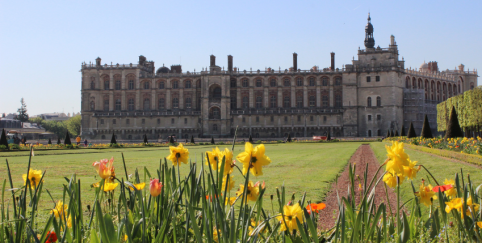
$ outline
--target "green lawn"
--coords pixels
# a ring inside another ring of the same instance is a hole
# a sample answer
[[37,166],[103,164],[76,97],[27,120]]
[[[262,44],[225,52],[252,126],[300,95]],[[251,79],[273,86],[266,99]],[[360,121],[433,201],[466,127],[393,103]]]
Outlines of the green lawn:
[[[473,184],[478,187],[482,182],[482,169],[471,165],[454,162],[443,158],[418,151],[405,148],[405,151],[409,156],[412,161],[418,161],[417,165],[424,165],[441,185],[445,179],[455,179],[455,174],[459,172],[459,177],[462,168],[465,177],[465,181],[467,184],[467,175],[469,173]],[[391,143],[379,142],[374,142],[370,144],[379,162],[382,163],[387,159],[385,145],[391,145]],[[403,182],[401,189],[401,197],[404,202],[414,197],[412,187],[409,179]],[[418,191],[422,179],[429,180],[433,187],[436,185],[427,172],[422,168],[413,181],[416,191]],[[438,204],[438,201],[434,202]]]
[[[305,191],[308,199],[314,201],[322,201],[329,188],[331,183],[344,168],[351,156],[362,143],[358,142],[345,142],[341,143],[310,143],[266,144],[266,155],[271,158],[272,163],[263,169],[264,175],[250,178],[253,182],[260,181],[266,182],[268,200],[270,194],[276,194],[276,188],[285,183],[287,198],[294,192],[298,200]],[[133,174],[136,167],[143,180],[145,167],[153,174],[159,167],[159,160],[169,154],[168,148],[134,148],[100,149],[59,150],[43,151],[37,151],[32,159],[31,168],[46,171],[44,187],[50,191],[54,199],[58,200],[62,198],[62,185],[66,183],[64,177],[69,178],[75,173],[82,184],[82,191],[83,203],[93,205],[94,192],[89,185],[100,180],[92,166],[92,162],[105,158],[115,157],[116,177],[126,177],[122,162],[121,152],[124,153],[128,173]],[[9,161],[15,188],[24,185],[21,175],[26,173],[28,161],[28,152],[22,152],[4,152],[0,153],[1,164],[0,169],[0,180],[8,179],[5,158]],[[211,150],[212,146],[193,146],[187,147],[190,152],[190,160],[200,162],[203,152]],[[40,207],[47,213],[48,209],[52,208],[52,203],[47,194],[42,194],[42,203]],[[242,177],[239,171],[235,170],[234,177],[237,186],[231,192],[232,196],[242,182]],[[235,156],[244,150],[244,146],[236,145],[234,152]],[[181,176],[188,171],[188,165],[181,165]],[[221,146],[231,148],[231,145]],[[9,193],[5,197],[12,197]],[[265,207],[270,209],[270,204]],[[7,189],[9,188],[7,180]]]

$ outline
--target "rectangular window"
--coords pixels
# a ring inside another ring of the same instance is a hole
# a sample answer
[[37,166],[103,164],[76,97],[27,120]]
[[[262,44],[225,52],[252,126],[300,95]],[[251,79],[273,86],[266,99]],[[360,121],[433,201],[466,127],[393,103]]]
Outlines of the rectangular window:
[[160,124],[161,120],[160,122],[160,118],[157,119],[157,124]]
[[380,76],[376,76],[376,82],[379,82],[380,80]]
[[186,117],[184,120],[185,125],[186,124],[187,124],[188,121]]
[[116,124],[116,119],[113,119],[113,124]]
[[245,118],[243,116],[242,121],[244,124],[245,122]]
[[381,119],[381,115],[379,113],[377,116],[377,120],[380,121]]
[[286,115],[284,118],[285,123],[286,122],[288,122],[288,117]]
[[104,124],[104,119],[101,119],[100,122],[102,124]]
[[256,116],[256,122],[259,122],[259,116]]
[[142,124],[145,124],[145,119],[142,119]]
[[323,122],[326,123],[327,119],[327,117],[325,116],[323,116]]
[[368,121],[371,121],[372,119],[372,115],[367,115]]
[[313,121],[314,120],[313,116],[310,116],[310,121]]
[[175,119],[173,117],[171,120],[171,124],[174,124],[175,123]]
[[371,77],[369,76],[366,77],[366,82],[371,82]]
[[126,119],[126,124],[130,124],[130,119]]
[[270,119],[271,122],[274,122],[274,116],[271,116]]
[[301,116],[297,116],[297,121],[301,121]]

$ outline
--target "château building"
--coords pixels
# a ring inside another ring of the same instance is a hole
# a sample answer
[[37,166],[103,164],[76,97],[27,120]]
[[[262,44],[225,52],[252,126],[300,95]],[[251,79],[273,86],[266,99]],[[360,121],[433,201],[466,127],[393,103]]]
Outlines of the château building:
[[300,69],[297,64],[297,54],[293,52],[293,66],[288,69],[240,70],[233,66],[233,56],[227,55],[227,70],[216,65],[216,56],[210,55],[210,66],[197,72],[183,72],[181,65],[163,66],[155,70],[154,62],[141,55],[137,64],[101,64],[101,59],[97,58],[95,64],[83,63],[81,67],[82,80],[81,96],[82,136],[91,139],[108,139],[113,132],[121,139],[141,139],[145,133],[151,139],[164,138],[173,135],[179,138],[202,137],[233,137],[236,126],[240,137],[278,138],[288,136],[305,137],[330,134],[336,137],[365,137],[384,136],[388,130],[400,131],[402,126],[407,130],[411,121],[419,134],[424,116],[428,115],[433,132],[436,133],[436,104],[477,85],[477,71],[466,71],[463,64],[453,70],[439,71],[437,62],[425,63],[417,70],[405,67],[392,34],[388,48],[376,47],[370,15],[365,30],[364,50],[358,50],[357,59],[341,68],[335,68],[335,53],[331,53],[331,67],[321,69],[317,66],[307,69]]

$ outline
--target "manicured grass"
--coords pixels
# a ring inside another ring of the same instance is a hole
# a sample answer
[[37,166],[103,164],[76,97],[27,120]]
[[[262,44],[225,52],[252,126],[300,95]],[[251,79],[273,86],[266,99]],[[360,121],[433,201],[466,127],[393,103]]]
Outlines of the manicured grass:
[[[266,155],[271,158],[272,163],[263,168],[264,175],[250,178],[253,182],[265,180],[267,189],[265,201],[269,201],[269,195],[276,194],[276,188],[284,184],[286,188],[286,192],[288,199],[294,192],[298,200],[305,191],[308,199],[312,201],[322,201],[329,188],[331,183],[344,168],[351,156],[362,142],[342,142],[338,143],[310,143],[266,144]],[[85,205],[92,205],[94,200],[94,190],[89,186],[93,183],[98,182],[99,178],[93,168],[92,163],[101,159],[115,157],[116,177],[125,179],[125,172],[123,167],[121,153],[124,153],[128,173],[133,174],[135,169],[138,169],[142,181],[144,177],[144,166],[153,176],[159,167],[160,160],[169,154],[168,148],[157,147],[153,148],[146,147],[144,148],[130,148],[38,151],[32,159],[31,169],[47,171],[45,178],[44,189],[48,189],[56,201],[62,198],[62,185],[67,183],[64,177],[70,178],[75,172],[82,185],[82,198]],[[8,179],[5,159],[9,160],[14,187],[19,187],[23,185],[22,174],[26,174],[29,152],[6,152],[0,153],[1,164],[0,169],[0,179]],[[192,162],[198,161],[197,166],[200,170],[202,153],[212,149],[212,146],[188,146]],[[54,205],[47,194],[42,194],[40,209],[47,214]],[[237,186],[230,192],[233,197],[235,192],[244,181],[239,171],[235,169],[234,178]],[[244,146],[236,145],[234,151],[234,157],[244,150]],[[187,173],[188,165],[181,165],[181,176]],[[230,144],[219,148],[232,148]],[[267,208],[270,208],[271,203],[265,202]],[[9,192],[4,197],[11,198]],[[7,180],[7,189],[10,188]]]
[[[405,148],[405,151],[409,156],[412,161],[418,161],[417,165],[424,165],[441,185],[445,179],[455,179],[455,174],[458,173],[461,178],[461,168],[465,178],[465,182],[467,182],[467,174],[470,174],[473,185],[477,186],[482,183],[482,169],[476,167],[471,165],[454,162],[443,158],[407,148]],[[385,145],[391,145],[391,143],[379,142],[374,142],[370,144],[380,164],[381,164],[387,159]],[[409,180],[402,182],[400,194],[401,198],[404,202],[414,197],[412,187]],[[418,191],[422,179],[429,181],[432,186],[436,185],[433,180],[426,171],[422,168],[418,173],[416,178],[413,181],[416,191]],[[438,204],[438,201],[434,202]]]

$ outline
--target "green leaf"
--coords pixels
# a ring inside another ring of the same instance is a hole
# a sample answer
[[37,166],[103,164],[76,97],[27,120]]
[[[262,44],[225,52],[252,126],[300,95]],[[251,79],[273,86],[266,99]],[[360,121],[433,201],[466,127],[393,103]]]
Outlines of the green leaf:
[[104,221],[108,237],[109,241],[115,243],[119,242],[117,238],[116,232],[111,215],[107,213],[104,216]]
[[106,226],[104,221],[104,217],[102,215],[102,210],[100,206],[99,201],[96,201],[96,209],[95,211],[97,223],[99,227],[100,230],[101,240],[106,243],[110,242],[109,239],[107,232]]
[[402,231],[400,235],[400,240],[403,244],[404,243],[408,242],[410,235],[410,229],[407,217],[405,213],[405,211],[402,211],[403,216],[403,220]]
[[95,229],[92,229],[90,235],[90,241],[88,242],[93,243],[100,243],[100,242],[99,238]]

